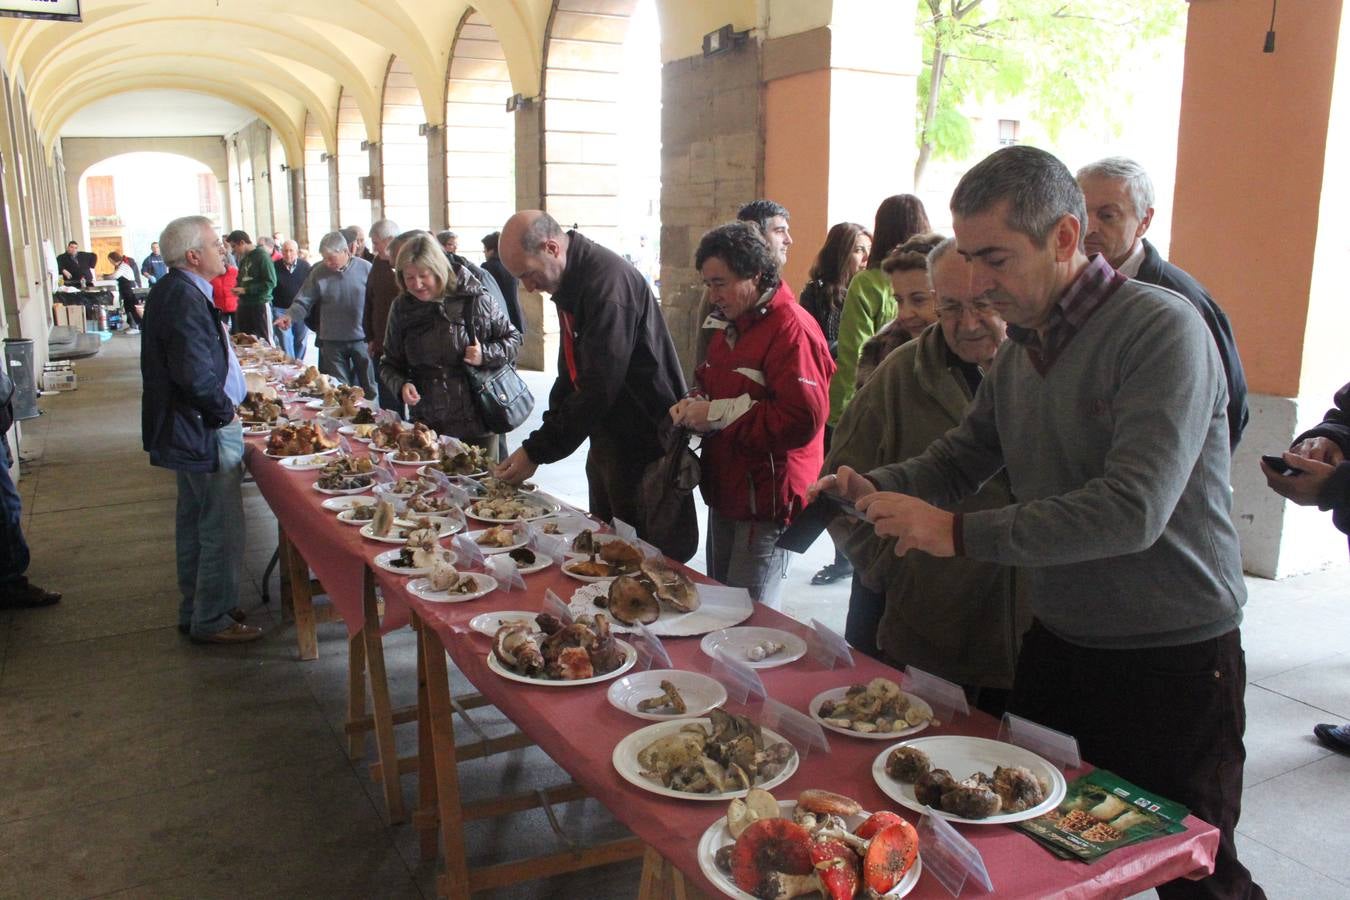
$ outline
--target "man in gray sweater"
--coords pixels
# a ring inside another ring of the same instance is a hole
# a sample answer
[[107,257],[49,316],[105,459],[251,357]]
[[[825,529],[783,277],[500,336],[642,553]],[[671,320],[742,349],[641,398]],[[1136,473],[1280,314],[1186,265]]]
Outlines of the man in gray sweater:
[[[1217,351],[1200,315],[1178,294],[1120,276],[1101,255],[1088,260],[1080,244],[1085,202],[1073,176],[1057,158],[1031,147],[1013,146],[992,154],[963,177],[951,200],[958,251],[973,262],[973,292],[985,298],[1008,323],[1008,335],[963,422],[914,459],[861,475],[846,468],[818,483],[853,498],[881,536],[897,537],[897,554],[913,550],[1021,567],[1029,580],[1034,619],[1018,658],[1009,710],[1077,737],[1086,760],[1184,804],[1222,832],[1215,873],[1199,882],[1180,880],[1159,887],[1160,897],[1265,897],[1237,858],[1234,841],[1242,785],[1245,671],[1238,628],[1245,593],[1231,508],[1226,384]],[[962,515],[944,510],[1006,467],[1018,503]]]
[[276,318],[276,328],[290,329],[292,320],[303,321],[316,304],[322,304],[322,315],[316,342],[319,350],[319,371],[349,384],[359,385],[372,400],[377,396],[363,323],[366,289],[372,263],[352,256],[347,239],[339,231],[324,235],[319,247],[323,262],[313,268],[285,315]]

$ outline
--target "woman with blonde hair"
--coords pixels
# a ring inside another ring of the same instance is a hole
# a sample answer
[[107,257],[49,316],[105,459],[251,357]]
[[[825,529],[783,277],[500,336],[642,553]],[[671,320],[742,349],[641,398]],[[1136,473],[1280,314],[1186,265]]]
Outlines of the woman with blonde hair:
[[498,436],[490,432],[478,412],[463,368],[467,366],[494,368],[514,363],[522,338],[482,284],[465,267],[453,267],[430,233],[419,233],[401,244],[394,262],[396,279],[402,292],[390,309],[379,370],[380,386],[407,403],[411,420],[423,422],[438,432],[485,448],[494,460],[498,454]]

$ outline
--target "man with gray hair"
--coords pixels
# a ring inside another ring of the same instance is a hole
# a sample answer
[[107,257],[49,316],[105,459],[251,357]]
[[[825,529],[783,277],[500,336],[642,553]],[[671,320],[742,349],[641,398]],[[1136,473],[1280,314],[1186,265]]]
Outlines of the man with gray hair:
[[340,229],[340,233],[345,237],[349,245],[349,251],[353,257],[363,259],[369,262],[373,262],[373,255],[367,245],[366,233],[360,225],[350,225]]
[[[1221,831],[1214,875],[1200,881],[1181,879],[1158,887],[1160,897],[1264,898],[1237,856],[1234,840],[1242,790],[1245,671],[1239,628],[1246,594],[1231,506],[1226,387],[1219,356],[1200,316],[1179,295],[1120,275],[1100,254],[1087,259],[1080,244],[1085,200],[1072,175],[1058,159],[1035,147],[1013,146],[996,151],[964,175],[950,200],[958,252],[972,263],[972,292],[1008,321],[1008,336],[961,423],[912,459],[861,474],[845,466],[812,489],[837,488],[863,511],[880,537],[896,537],[896,555],[916,550],[938,558],[958,557],[1019,567],[1027,579],[1033,620],[1018,657],[1009,711],[1077,737],[1085,759],[1183,804]],[[951,507],[1006,467],[1015,502],[999,508],[954,513]]]
[[291,328],[293,321],[303,321],[314,307],[321,306],[322,312],[316,343],[319,349],[319,370],[348,384],[359,385],[370,399],[377,397],[363,323],[366,289],[371,263],[351,255],[348,238],[338,231],[323,236],[319,248],[323,263],[314,266],[287,313],[276,320],[276,327],[283,329]]
[[1231,450],[1235,450],[1249,418],[1245,375],[1228,318],[1202,285],[1188,273],[1164,259],[1145,237],[1154,215],[1154,188],[1148,173],[1139,163],[1124,157],[1108,157],[1080,168],[1076,177],[1085,197],[1088,217],[1084,242],[1087,255],[1101,253],[1116,270],[1129,277],[1176,292],[1190,302],[1202,316],[1216,344],[1225,373],[1228,389],[1228,420]]
[[[280,245],[281,259],[275,263],[276,284],[273,294],[274,326],[277,318],[286,314],[312,270],[310,263],[300,258],[300,248],[294,240],[285,240]],[[274,328],[278,343],[290,356],[303,361],[307,353],[307,342],[308,330],[303,319],[292,321],[289,329]]]
[[458,255],[458,241],[457,234],[450,230],[444,230],[436,233],[436,239],[447,254],[454,255]]
[[[390,219],[381,219],[372,224],[369,236],[375,258],[367,281],[363,315],[363,329],[367,338],[369,354],[374,372],[378,373],[390,308],[401,292],[393,266],[392,248],[399,231],[398,225]],[[389,391],[381,389],[379,399],[380,407],[404,415],[404,405],[401,397],[391,395]]]
[[213,300],[210,279],[225,273],[223,245],[209,218],[194,215],[170,222],[158,240],[169,272],[153,286],[147,301],[141,348],[143,444],[152,464],[177,471],[176,553],[180,598],[178,629],[199,643],[235,643],[260,639],[262,630],[242,624],[243,613],[237,609],[244,544],[244,517],[242,501],[243,439],[236,408],[246,395],[245,379]]

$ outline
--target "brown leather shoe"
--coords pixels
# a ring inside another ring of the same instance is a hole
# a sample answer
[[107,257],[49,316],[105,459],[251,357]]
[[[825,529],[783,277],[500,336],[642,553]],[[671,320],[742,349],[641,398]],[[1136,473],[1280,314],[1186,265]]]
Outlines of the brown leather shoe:
[[38,608],[53,605],[62,599],[62,593],[47,590],[24,580],[23,583],[0,590],[0,609]]
[[191,640],[195,643],[204,644],[230,644],[243,643],[257,640],[263,637],[263,633],[260,627],[246,625],[235,622],[226,628],[209,636],[202,637],[192,636]]
[[247,614],[241,607],[235,607],[229,611],[228,615],[237,623],[243,623],[247,621]]

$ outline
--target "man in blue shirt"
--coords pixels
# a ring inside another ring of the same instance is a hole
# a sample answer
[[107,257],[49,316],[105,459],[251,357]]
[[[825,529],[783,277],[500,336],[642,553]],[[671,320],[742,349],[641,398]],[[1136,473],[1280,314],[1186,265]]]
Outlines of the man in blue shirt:
[[141,274],[145,276],[149,285],[153,285],[167,274],[168,268],[163,257],[160,252],[160,246],[158,242],[152,242],[150,255],[143,260],[140,269]]
[[177,470],[178,491],[176,545],[180,601],[178,628],[198,643],[236,643],[260,639],[262,629],[242,624],[243,614],[237,607],[244,543],[244,521],[242,501],[243,439],[236,408],[246,394],[244,377],[216,307],[212,304],[210,280],[225,272],[223,244],[209,219],[199,215],[173,220],[159,237],[169,271],[152,289],[146,305],[141,357],[143,383],[142,438],[151,464]]

